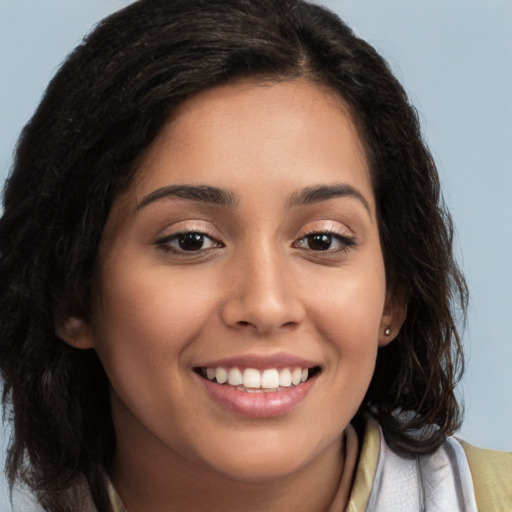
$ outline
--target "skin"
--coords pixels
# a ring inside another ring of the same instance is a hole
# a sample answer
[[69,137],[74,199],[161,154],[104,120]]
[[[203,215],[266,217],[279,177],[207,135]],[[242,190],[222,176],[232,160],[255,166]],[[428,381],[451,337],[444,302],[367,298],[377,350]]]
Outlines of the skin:
[[[112,385],[112,411],[117,439],[115,459],[109,474],[129,511],[214,510],[328,510],[343,470],[343,432],[362,402],[373,373],[378,347],[393,340],[403,317],[387,287],[370,176],[360,138],[344,104],[334,93],[302,80],[273,83],[242,82],[213,88],[186,101],[144,155],[134,184],[115,202],[106,226],[101,251],[100,289],[92,320],[69,318],[69,344],[97,350]],[[206,392],[193,368],[219,359],[249,355],[273,356],[279,352],[311,360],[322,369],[305,399],[285,414],[267,418],[248,417],[223,406]],[[185,184],[216,187],[229,192],[233,204],[223,205],[165,195],[157,199],[154,192],[168,186]],[[351,187],[354,192],[304,204],[292,204],[305,188],[335,184]],[[172,236],[185,230],[208,234],[199,250],[183,251]],[[325,250],[318,250],[310,234],[333,232]],[[385,327],[391,327],[392,335],[384,335]]]

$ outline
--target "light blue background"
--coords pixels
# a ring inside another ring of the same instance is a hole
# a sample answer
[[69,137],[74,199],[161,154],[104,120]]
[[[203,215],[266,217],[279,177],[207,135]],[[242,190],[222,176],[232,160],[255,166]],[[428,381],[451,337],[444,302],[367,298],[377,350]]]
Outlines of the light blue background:
[[[472,298],[468,326],[463,338],[468,357],[466,375],[460,387],[466,402],[466,419],[461,435],[475,444],[502,450],[512,450],[512,296],[512,2],[508,0],[325,0],[324,4],[339,13],[359,35],[369,41],[388,61],[419,111],[425,136],[438,164],[446,198],[457,228],[457,252],[470,286]],[[7,174],[18,133],[35,109],[46,85],[63,59],[99,19],[131,2],[124,0],[0,0],[0,182]],[[0,485],[0,512],[11,511],[5,491]],[[35,510],[32,505],[19,502],[15,508],[16,512]]]

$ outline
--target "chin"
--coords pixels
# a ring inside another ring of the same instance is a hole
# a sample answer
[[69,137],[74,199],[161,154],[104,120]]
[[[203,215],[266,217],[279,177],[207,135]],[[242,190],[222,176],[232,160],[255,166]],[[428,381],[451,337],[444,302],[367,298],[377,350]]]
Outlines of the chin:
[[252,461],[245,459],[244,461],[232,460],[224,460],[222,466],[218,465],[215,470],[223,475],[233,481],[251,483],[262,483],[284,479],[291,475],[295,474],[303,468],[307,463],[307,461],[294,460],[293,462],[289,461],[277,460],[275,456],[271,457],[266,456]]
[[[263,482],[286,478],[299,472],[313,463],[315,459],[319,458],[328,451],[327,447],[332,446],[332,442],[313,444],[306,439],[302,440],[296,436],[288,435],[284,439],[277,437],[253,439],[242,442],[233,442],[229,449],[224,449],[203,458],[204,463],[231,480],[250,483]],[[338,436],[333,442],[337,442],[342,436]]]

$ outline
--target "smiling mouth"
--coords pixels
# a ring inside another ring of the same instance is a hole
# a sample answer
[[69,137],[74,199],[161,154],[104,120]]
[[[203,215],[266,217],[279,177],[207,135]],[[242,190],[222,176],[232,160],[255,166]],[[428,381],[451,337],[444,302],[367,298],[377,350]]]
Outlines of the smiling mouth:
[[211,368],[201,367],[194,368],[195,372],[205,379],[218,384],[231,387],[243,392],[255,393],[276,392],[281,391],[298,386],[309,380],[320,373],[321,369],[318,365],[310,368],[292,367],[259,369],[249,368],[242,369],[237,367],[226,368],[222,367]]

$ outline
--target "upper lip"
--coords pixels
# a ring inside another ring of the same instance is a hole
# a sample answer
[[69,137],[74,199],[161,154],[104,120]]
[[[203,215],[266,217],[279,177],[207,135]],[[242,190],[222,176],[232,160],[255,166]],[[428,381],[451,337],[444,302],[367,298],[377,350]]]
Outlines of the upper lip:
[[261,369],[287,367],[292,367],[311,368],[320,365],[314,361],[286,353],[277,353],[272,355],[249,354],[214,360],[199,364],[194,366],[200,368],[217,368],[215,367],[231,368],[235,367]]

